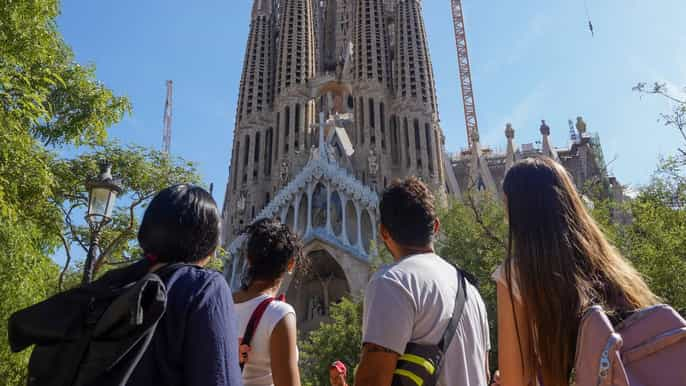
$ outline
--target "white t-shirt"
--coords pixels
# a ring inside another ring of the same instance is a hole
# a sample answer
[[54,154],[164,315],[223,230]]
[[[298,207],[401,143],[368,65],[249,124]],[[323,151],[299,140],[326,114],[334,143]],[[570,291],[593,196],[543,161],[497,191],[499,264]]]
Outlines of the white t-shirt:
[[[275,327],[286,315],[291,314],[295,315],[295,309],[288,303],[275,300],[271,302],[266,309],[250,343],[251,348],[249,359],[244,368],[242,375],[244,385],[257,386],[270,386],[274,383],[272,378],[269,343],[271,334]],[[236,303],[235,307],[238,317],[238,329],[239,337],[242,338],[244,334],[248,323],[254,311],[260,303],[269,297],[266,295],[262,295],[248,301],[241,303]]]
[[[454,267],[437,255],[432,253],[410,256],[396,263],[383,268],[373,276],[365,293],[363,324],[363,342],[376,344],[402,354],[408,342],[423,344],[437,344],[443,335],[452,316],[458,286],[457,273]],[[467,283],[467,300],[461,320],[446,354],[438,385],[445,386],[461,385],[468,386],[482,386],[487,385],[486,359],[490,346],[487,312],[482,299],[476,288]]]

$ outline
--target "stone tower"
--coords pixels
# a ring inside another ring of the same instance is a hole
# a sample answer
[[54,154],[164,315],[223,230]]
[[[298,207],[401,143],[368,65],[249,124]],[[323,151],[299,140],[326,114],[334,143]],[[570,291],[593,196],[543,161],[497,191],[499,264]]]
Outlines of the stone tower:
[[343,161],[352,176],[378,193],[395,178],[416,174],[442,195],[445,184],[443,135],[439,122],[433,73],[420,0],[254,0],[238,101],[230,173],[224,206],[225,240],[232,240],[304,167],[317,140],[317,114],[323,112],[343,129],[355,151]]
[[244,250],[245,235],[241,230],[258,218],[279,218],[301,236],[311,266],[285,279],[281,289],[295,308],[301,330],[308,331],[328,319],[328,305],[347,295],[359,295],[370,277],[377,241],[379,193],[392,179],[415,175],[425,181],[439,197],[447,192],[458,198],[474,189],[500,194],[505,172],[519,159],[544,154],[559,160],[570,171],[578,188],[593,180],[608,186],[617,182],[608,177],[598,137],[587,134],[585,122],[578,117],[576,128],[578,133],[566,148],[554,148],[549,125],[541,124],[542,148],[530,143],[516,147],[514,126],[506,125],[507,153],[499,153],[482,146],[476,132],[469,149],[449,158],[444,151],[444,137],[440,124],[433,72],[420,0],[254,0],[236,113],[232,157],[223,210],[223,246],[228,253],[224,264],[227,280],[234,289],[241,285],[248,262]]

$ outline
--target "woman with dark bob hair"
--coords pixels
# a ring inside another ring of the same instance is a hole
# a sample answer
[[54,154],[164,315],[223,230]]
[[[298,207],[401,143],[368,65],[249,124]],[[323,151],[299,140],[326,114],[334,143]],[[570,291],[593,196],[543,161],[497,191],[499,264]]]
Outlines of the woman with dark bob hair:
[[234,309],[231,293],[227,283],[220,273],[203,268],[211,259],[219,244],[220,226],[220,216],[215,202],[208,192],[197,186],[181,184],[164,189],[155,196],[146,210],[138,234],[138,239],[145,256],[152,264],[151,271],[166,272],[162,276],[167,288],[167,305],[165,314],[160,321],[150,344],[127,384],[133,386],[153,385],[176,386],[237,386],[242,384],[238,362],[238,350]]
[[577,334],[582,313],[591,306],[600,304],[614,323],[619,323],[635,311],[656,304],[658,300],[637,271],[608,241],[585,207],[580,195],[567,172],[560,164],[549,158],[539,157],[519,161],[508,172],[503,183],[509,227],[509,253],[505,262],[494,274],[497,285],[500,384],[507,386],[541,385],[550,386],[569,386],[575,358]]

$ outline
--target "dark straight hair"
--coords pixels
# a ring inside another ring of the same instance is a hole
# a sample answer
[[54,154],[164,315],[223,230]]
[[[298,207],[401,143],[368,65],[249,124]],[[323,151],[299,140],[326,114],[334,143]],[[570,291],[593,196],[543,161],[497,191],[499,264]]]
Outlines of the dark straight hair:
[[216,204],[210,193],[200,187],[187,184],[181,184],[172,186],[161,191],[153,198],[146,210],[138,234],[138,241],[145,255],[159,262],[197,262],[209,256],[215,252],[219,244],[220,226],[220,215]]
[[532,338],[531,348],[526,354],[532,366],[540,366],[543,384],[547,386],[567,386],[574,363],[577,333],[581,315],[590,305],[602,305],[608,313],[617,315],[654,304],[658,301],[634,267],[613,248],[587,210],[566,170],[558,163],[548,157],[536,157],[519,161],[507,173],[503,186],[507,202],[509,229],[509,254],[504,266],[511,296],[513,279],[522,294],[522,304],[530,320],[529,326],[515,326],[518,334],[524,328],[528,329]]

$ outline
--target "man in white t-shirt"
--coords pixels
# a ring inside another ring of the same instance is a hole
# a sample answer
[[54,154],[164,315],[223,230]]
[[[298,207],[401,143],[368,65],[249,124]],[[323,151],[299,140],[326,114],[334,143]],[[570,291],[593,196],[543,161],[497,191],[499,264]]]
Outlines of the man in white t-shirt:
[[[405,180],[394,182],[383,194],[380,206],[381,225],[380,234],[387,248],[394,257],[395,263],[383,268],[373,276],[365,292],[363,323],[363,350],[355,381],[356,386],[387,386],[391,384],[399,356],[403,354],[408,343],[435,345],[440,341],[452,316],[458,287],[457,272],[453,266],[434,253],[433,238],[439,229],[439,221],[435,213],[434,197],[429,189],[418,179],[412,177]],[[467,284],[467,300],[453,339],[445,354],[438,383],[442,386],[486,386],[489,378],[488,363],[488,353],[490,346],[487,315],[483,301],[474,285]]]

